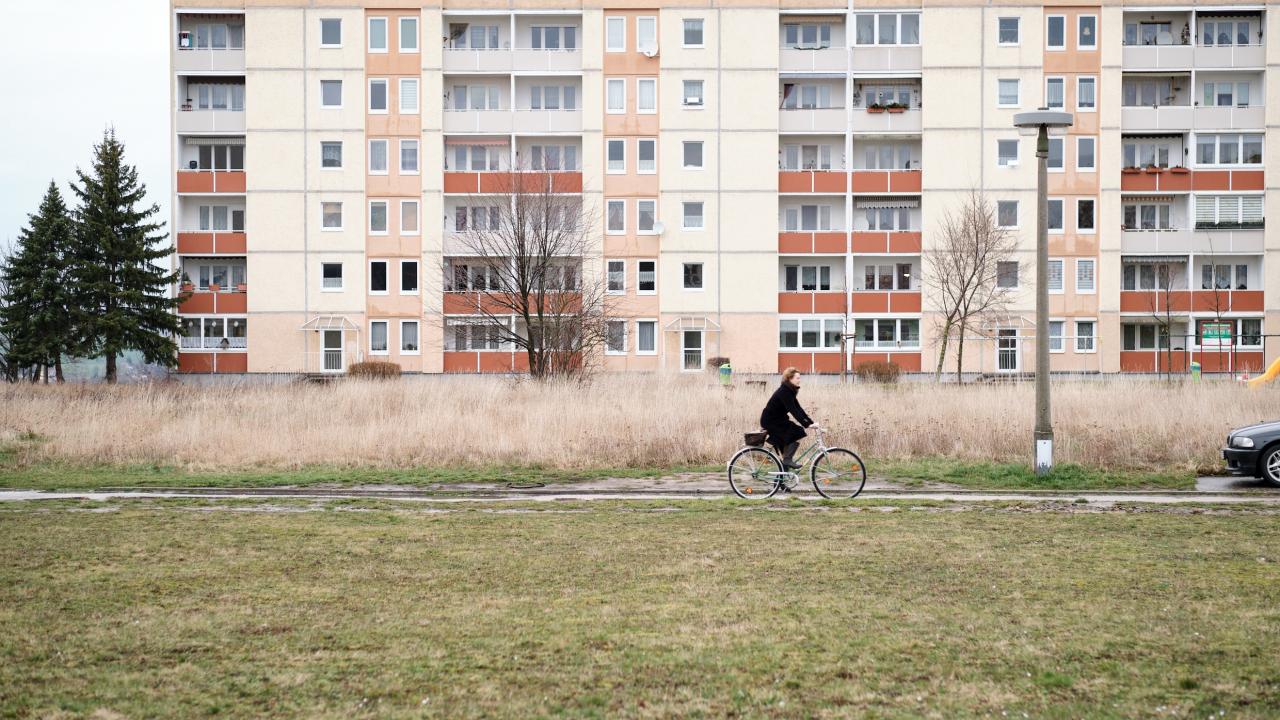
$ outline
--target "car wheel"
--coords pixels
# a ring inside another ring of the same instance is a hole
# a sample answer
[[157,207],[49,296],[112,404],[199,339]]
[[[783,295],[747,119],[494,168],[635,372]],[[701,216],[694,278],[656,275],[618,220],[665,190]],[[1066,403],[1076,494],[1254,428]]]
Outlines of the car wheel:
[[1280,446],[1276,446],[1265,450],[1261,458],[1259,470],[1262,478],[1271,485],[1276,487],[1280,487]]

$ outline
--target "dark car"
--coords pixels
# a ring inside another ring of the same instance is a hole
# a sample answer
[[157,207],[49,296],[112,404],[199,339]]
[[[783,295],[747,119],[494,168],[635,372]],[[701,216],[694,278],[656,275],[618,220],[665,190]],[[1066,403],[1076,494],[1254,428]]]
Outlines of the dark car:
[[1222,453],[1230,471],[1237,475],[1250,475],[1262,479],[1273,486],[1280,487],[1280,421],[1271,421],[1233,430],[1228,436],[1227,441]]

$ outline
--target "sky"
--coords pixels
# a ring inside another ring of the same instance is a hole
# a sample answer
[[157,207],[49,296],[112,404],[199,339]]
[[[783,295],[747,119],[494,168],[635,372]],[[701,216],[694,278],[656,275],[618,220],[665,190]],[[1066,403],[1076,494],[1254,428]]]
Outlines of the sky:
[[89,169],[93,148],[107,127],[112,125],[125,145],[125,160],[137,167],[149,201],[161,205],[161,219],[168,223],[171,196],[168,31],[168,5],[166,0],[59,0],[55,2],[0,1],[0,97],[5,100],[0,117],[0,246],[11,245],[38,205],[51,179],[57,181],[70,206],[74,204],[69,188],[77,167]]

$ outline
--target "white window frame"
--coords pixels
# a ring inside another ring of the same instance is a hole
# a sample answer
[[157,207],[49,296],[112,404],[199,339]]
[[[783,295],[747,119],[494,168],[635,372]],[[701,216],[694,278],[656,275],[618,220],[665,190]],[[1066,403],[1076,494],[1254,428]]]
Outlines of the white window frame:
[[[1065,76],[1046,76],[1043,91],[1043,105],[1050,109],[1066,109],[1066,91]],[[1062,87],[1062,106],[1050,106],[1048,101],[1049,89],[1050,84],[1056,81],[1061,83]]]
[[[339,79],[321,79],[320,101],[320,105],[321,109],[343,109],[345,97],[343,80]],[[339,98],[339,103],[336,105],[325,104],[324,89],[325,83],[337,83]]]
[[[399,322],[399,334],[398,341],[399,354],[412,356],[421,355],[422,349],[422,342],[421,323],[415,319],[401,319]],[[405,335],[404,330],[405,326],[411,324],[416,326],[417,344],[417,349],[413,350],[406,350],[404,346],[404,341]]]
[[[320,42],[319,47],[322,49],[339,49],[343,47],[344,35],[342,18],[320,18],[320,30],[319,34]],[[324,24],[327,22],[333,22],[337,23],[339,40],[337,44],[326,44],[323,42],[324,34]]]
[[[319,208],[321,214],[320,227],[322,232],[340,232],[344,230],[345,220],[344,203],[341,201],[320,201]],[[338,213],[340,220],[339,226],[335,227],[329,227],[324,224],[325,206],[334,204],[338,205]]]
[[[1062,317],[1051,317],[1049,320],[1049,352],[1052,354],[1061,354],[1065,353],[1065,341],[1066,319]],[[1053,327],[1055,323],[1060,326],[1060,332],[1056,335],[1053,334]],[[1056,339],[1057,347],[1053,347]]]
[[[1075,167],[1078,172],[1097,173],[1097,149],[1098,145],[1096,136],[1076,136],[1076,162]],[[1093,165],[1087,167],[1082,165],[1080,161],[1081,155],[1080,149],[1082,144],[1089,141],[1093,146]]]
[[[372,259],[367,262],[369,280],[368,285],[368,295],[385,296],[390,294],[391,279],[390,266],[389,260],[383,259]],[[379,291],[373,290],[372,280],[374,268],[376,264],[381,264],[384,268],[384,277],[386,285],[386,289]]]
[[[614,15],[605,17],[606,29],[605,35],[606,53],[619,53],[626,52],[627,44],[627,16],[623,15]],[[608,45],[610,36],[609,26],[616,23],[620,24],[622,29],[621,36],[621,46]]]
[[[997,40],[997,45],[1001,47],[1015,47],[1020,46],[1021,32],[1021,17],[1017,16],[999,16],[997,19],[997,30],[996,34]],[[1004,42],[1000,40],[1000,22],[1003,20],[1010,20],[1014,21],[1017,36],[1017,40],[1010,42]]]
[[[641,356],[656,356],[658,353],[658,346],[659,334],[657,326],[658,322],[655,318],[635,318],[636,328],[636,347],[635,354]],[[653,350],[642,350],[640,347],[640,338],[639,327],[641,323],[650,323],[653,327]]]
[[[1020,164],[1020,141],[1017,139],[1001,138],[997,138],[997,167],[1014,168]],[[1002,162],[1000,153],[1001,143],[1007,143],[1010,142],[1014,143],[1015,152],[1011,162]]]
[[[1019,108],[1021,105],[1020,101],[1021,97],[1021,84],[1019,78],[997,78],[997,108]],[[1000,98],[1001,94],[1000,87],[1002,83],[1008,83],[1009,81],[1015,84],[1015,101],[1011,104],[1002,103]]]
[[[682,155],[681,159],[682,169],[687,170],[697,170],[702,171],[705,167],[705,146],[704,141],[698,140],[683,140],[681,146]],[[691,144],[695,144],[699,146],[699,152],[701,163],[695,166],[686,164],[686,147]]]
[[637,16],[635,25],[636,33],[636,41],[635,46],[638,53],[645,54],[646,48],[642,46],[641,37],[641,29],[644,24],[652,24],[653,34],[653,45],[650,49],[655,55],[659,49],[659,30],[656,16]]
[[[337,293],[345,291],[345,272],[344,263],[340,261],[321,261],[321,266],[319,276],[321,292]],[[324,269],[326,265],[336,265],[339,269],[339,277],[340,283],[338,287],[330,288],[324,286]]]
[[[390,162],[389,156],[390,144],[389,139],[370,139],[368,145],[368,167],[367,171],[369,175],[382,176],[389,174]],[[371,163],[374,156],[372,148],[376,143],[380,143],[385,147],[384,158],[386,161],[386,165],[385,169],[378,171],[374,170]]]
[[[417,296],[421,294],[422,278],[421,265],[417,259],[411,259],[401,258],[398,263],[398,272],[396,282],[399,295],[412,296]],[[416,280],[415,285],[417,289],[410,291],[404,290],[403,283],[404,266],[408,263],[415,263],[415,276]]]
[[[627,290],[627,263],[625,259],[606,259],[606,294],[613,295],[625,295]],[[616,290],[610,288],[610,276],[613,272],[609,266],[615,263],[620,263],[622,267],[622,287]]]
[[[1021,212],[1020,201],[1016,200],[998,200],[996,203],[996,220],[997,226],[1003,229],[1016,230],[1020,229]],[[1015,221],[1013,225],[1000,225],[1000,213],[999,209],[1001,203],[1013,203],[1014,207]]]
[[[628,354],[628,322],[624,319],[606,319],[606,330],[605,355],[610,356],[624,356]],[[609,344],[610,335],[608,327],[615,324],[622,325],[622,348],[617,350],[609,348]]]
[[[390,202],[385,199],[370,199],[367,204],[367,220],[366,224],[368,234],[372,236],[384,236],[389,235],[391,221],[390,212]],[[385,206],[386,228],[382,231],[375,231],[372,227],[373,206],[379,203]]]
[[1059,269],[1059,279],[1060,285],[1056,290],[1051,283],[1047,283],[1047,292],[1052,295],[1060,295],[1065,293],[1065,276],[1066,264],[1064,259],[1055,257],[1048,258],[1048,263],[1050,270],[1056,264]]
[[1056,142],[1060,147],[1059,158],[1061,163],[1058,167],[1051,164],[1052,153],[1047,153],[1046,160],[1046,171],[1049,173],[1064,173],[1066,168],[1066,136],[1059,136],[1057,137],[1049,137],[1048,142],[1050,149]]
[[[704,292],[706,288],[706,284],[705,263],[701,262],[682,262],[681,267],[681,287],[684,292]],[[695,265],[701,267],[700,275],[701,287],[688,287],[685,283],[685,267],[691,265]]]
[[[1009,260],[1007,261],[1001,261],[997,262],[996,279],[996,286],[998,290],[1013,291],[1021,290],[1021,268],[1019,260]],[[1014,284],[1010,286],[1004,286],[1000,285],[1000,275],[999,266],[1004,263],[1010,263],[1014,265]]]
[[[705,201],[682,201],[682,230],[687,231],[704,231],[706,227],[705,206]],[[699,217],[701,217],[701,225],[697,226],[692,226],[688,225],[687,221],[689,217],[688,206],[692,205],[698,205],[700,210]]]
[[[1075,232],[1078,234],[1096,234],[1098,223],[1098,205],[1097,198],[1093,197],[1077,197],[1075,204],[1075,213],[1073,213],[1073,217],[1075,225]],[[1086,201],[1093,202],[1093,228],[1089,229],[1081,229],[1079,226],[1079,209],[1080,203]]]
[[[1098,347],[1098,323],[1096,318],[1073,318],[1074,339],[1073,348],[1075,353],[1080,354],[1096,354]],[[1088,336],[1090,347],[1086,349],[1081,349],[1080,343],[1087,336],[1081,336],[1079,327],[1082,322],[1086,322],[1092,324],[1092,334]]]
[[[390,100],[390,84],[388,78],[369,78],[367,85],[368,100],[367,107],[367,113],[375,115],[384,115],[389,114]],[[386,101],[387,107],[380,110],[373,108],[372,103],[373,94],[372,89],[378,82],[385,86],[384,96]]]
[[[397,103],[400,114],[411,115],[416,115],[420,114],[421,106],[421,83],[419,78],[415,77],[399,77],[397,86],[398,94]],[[404,87],[410,83],[416,86],[415,95],[416,105],[411,108],[407,108],[404,103],[405,96]]]
[[[409,15],[397,17],[397,34],[399,52],[406,54],[415,54],[420,52],[420,25],[418,17]],[[412,34],[408,35],[404,32],[404,24],[407,22],[413,22],[413,30]],[[414,44],[412,48],[407,48],[404,41],[406,37],[412,37]]]
[[[1058,197],[1046,198],[1049,204],[1056,202],[1060,204],[1062,208],[1060,216],[1062,222],[1062,226],[1057,228],[1048,227],[1048,233],[1054,235],[1060,235],[1065,233],[1065,199]],[[1048,220],[1046,216],[1046,224]]]
[[[625,199],[607,199],[605,205],[605,230],[607,235],[625,235],[627,226],[627,203]],[[612,229],[609,225],[610,214],[609,207],[615,204],[620,204],[622,208],[621,219],[622,217],[622,224],[620,229]]]
[[[320,142],[321,147],[320,160],[320,167],[321,171],[339,171],[343,169],[345,164],[344,142],[340,140],[332,141],[325,140]],[[334,145],[338,146],[339,164],[331,167],[324,166],[324,155],[325,147]]]
[[[692,110],[700,110],[704,108],[706,103],[705,92],[705,81],[701,79],[682,79],[681,84],[681,105],[683,109]],[[696,103],[690,102],[689,87],[689,83],[696,83],[701,87]]]
[[[1045,49],[1048,51],[1065,51],[1067,41],[1066,16],[1062,14],[1047,14],[1045,17]],[[1061,20],[1062,24],[1062,45],[1051,45],[1049,40],[1050,36],[1049,25],[1055,19]]]
[[[373,356],[386,356],[390,354],[390,321],[386,320],[370,320],[368,325],[369,335],[369,354]],[[379,323],[386,326],[385,334],[386,340],[386,348],[380,351],[374,350],[372,345],[373,335],[372,328]]]
[[[1089,75],[1078,75],[1076,78],[1076,111],[1083,113],[1096,113],[1098,102],[1098,80],[1097,76]],[[1093,85],[1093,107],[1085,107],[1080,104],[1082,96],[1081,87],[1087,81]]]
[[[367,52],[371,54],[387,54],[389,51],[390,26],[388,17],[382,16],[376,16],[367,18],[366,28]],[[387,45],[380,49],[375,48],[371,45],[373,37],[372,28],[374,23],[380,21],[384,27],[383,35]]]
[[653,198],[636,198],[637,221],[636,228],[636,235],[644,236],[657,235],[657,231],[653,228],[646,230],[642,229],[640,225],[640,217],[641,205],[644,203],[651,203],[653,208],[653,220],[655,229],[658,222],[657,216],[658,210],[657,200]]
[[[658,263],[656,259],[652,258],[640,258],[635,260],[636,274],[636,295],[656,295],[658,282]],[[640,277],[641,267],[642,263],[653,263],[653,280],[654,290],[644,290],[641,286]]]
[[[1078,295],[1093,295],[1097,293],[1097,261],[1093,258],[1076,258],[1075,265],[1075,293]],[[1092,287],[1084,289],[1081,285],[1081,276],[1080,274],[1081,266],[1086,263],[1092,267]]]
[[[1076,29],[1077,40],[1076,51],[1096,51],[1098,47],[1099,22],[1099,18],[1097,14],[1086,13],[1077,16]],[[1084,21],[1087,17],[1093,19],[1093,43],[1087,45],[1082,43],[1082,33]]]
[[[606,114],[625,114],[627,111],[627,85],[626,78],[619,78],[614,77],[610,78],[606,78]],[[610,85],[619,84],[622,88],[621,96],[622,100],[622,104],[620,108],[609,107],[610,95]]]
[[[637,93],[636,100],[636,114],[656,114],[658,102],[658,81],[657,77],[638,77],[636,80],[636,89]],[[654,104],[652,108],[648,109],[643,108],[641,104],[641,87],[647,83],[652,83],[653,87],[653,93],[652,93]]]
[[[416,199],[401,199],[399,202],[399,208],[400,212],[397,217],[400,235],[409,236],[416,236],[421,235],[422,224],[421,215],[421,202]],[[411,203],[415,205],[415,213],[417,230],[407,230],[403,227],[404,209],[406,205]]]
[[[412,176],[421,174],[421,157],[420,150],[421,144],[419,140],[412,138],[400,138],[398,141],[397,165],[399,174]],[[411,143],[415,145],[416,170],[406,170],[404,166],[404,152],[406,143]]]
[[[688,49],[700,49],[705,48],[705,22],[704,18],[699,17],[695,18],[683,18],[681,24],[681,33],[682,47]],[[698,23],[698,30],[702,38],[702,42],[697,44],[689,44],[686,42],[687,38],[687,29],[686,24],[693,22]]]
[[[606,174],[626,174],[627,170],[627,156],[626,147],[627,145],[626,138],[606,138],[606,151],[605,155],[606,165]],[[622,147],[622,164],[620,168],[614,169],[610,167],[610,146],[614,144],[620,144]]]
[[[636,150],[637,154],[636,165],[636,174],[643,175],[651,175],[657,173],[658,158],[657,153],[657,138],[648,137],[650,138],[636,138]],[[652,143],[653,147],[653,168],[649,170],[645,170],[641,164],[641,156],[640,152],[641,148],[644,143]]]

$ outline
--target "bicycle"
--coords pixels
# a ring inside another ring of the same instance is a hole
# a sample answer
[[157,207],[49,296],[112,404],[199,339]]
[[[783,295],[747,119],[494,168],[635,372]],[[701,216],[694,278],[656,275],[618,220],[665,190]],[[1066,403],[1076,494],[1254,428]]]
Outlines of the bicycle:
[[822,497],[832,499],[850,499],[858,496],[866,483],[866,468],[859,456],[851,450],[826,446],[823,429],[817,427],[815,441],[796,458],[799,468],[795,471],[785,470],[779,456],[765,446],[765,433],[761,432],[744,434],[745,446],[735,453],[729,461],[727,468],[730,485],[737,496],[746,499],[768,499],[784,488],[789,492],[797,485],[805,466],[809,466],[809,475],[815,489]]

